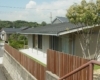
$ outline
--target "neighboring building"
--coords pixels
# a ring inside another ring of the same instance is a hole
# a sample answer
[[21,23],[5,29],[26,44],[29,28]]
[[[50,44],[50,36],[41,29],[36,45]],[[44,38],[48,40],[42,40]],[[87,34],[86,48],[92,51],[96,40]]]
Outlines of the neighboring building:
[[7,41],[10,35],[14,33],[18,33],[29,28],[30,27],[23,27],[19,28],[2,28],[1,31],[1,35],[0,36],[2,40]]
[[52,24],[56,24],[60,23],[69,22],[68,18],[66,17],[57,17],[53,20]]
[[17,28],[19,29],[15,28],[2,28],[1,31],[1,38],[2,40],[7,41],[9,36],[14,33],[16,33],[20,31],[22,29]]
[[25,29],[31,28],[26,26],[24,27],[19,28],[22,30],[27,30]]
[[[82,30],[83,28],[82,26],[76,27],[77,26],[73,24],[68,22],[63,22],[65,23],[54,24],[41,27],[39,27],[32,29],[32,28],[22,31],[21,35],[22,34],[24,34],[28,35],[28,44],[29,50],[31,50],[32,52],[33,49],[37,51],[36,52],[40,51],[44,53],[48,52],[47,51],[47,49],[51,49],[62,52],[75,55],[83,57],[82,56],[82,50],[80,45],[78,36],[79,36],[81,37],[81,33],[80,35],[77,34],[77,30]],[[90,50],[91,56],[93,55],[95,50],[96,44],[96,42],[97,34],[92,34],[91,39],[92,37],[92,44],[90,46]],[[99,27],[94,27],[96,28],[92,28],[94,29],[94,33],[98,33]],[[93,27],[84,27],[84,29],[91,28]]]

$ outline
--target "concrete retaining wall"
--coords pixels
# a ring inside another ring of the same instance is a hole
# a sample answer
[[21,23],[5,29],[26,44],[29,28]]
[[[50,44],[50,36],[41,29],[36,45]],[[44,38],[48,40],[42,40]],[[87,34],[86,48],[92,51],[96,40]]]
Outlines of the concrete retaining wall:
[[46,80],[59,80],[59,77],[57,75],[50,73],[52,72],[46,71]]
[[[3,61],[3,65],[8,72],[12,78],[14,80],[38,80],[33,76],[22,66],[11,56],[5,51],[4,55],[3,58],[4,56]],[[50,73],[52,72],[46,71],[46,80],[57,80],[60,78],[54,74]]]
[[3,64],[6,69],[12,78],[14,80],[38,80],[33,76],[23,67],[13,58],[6,52],[5,54],[4,52]]

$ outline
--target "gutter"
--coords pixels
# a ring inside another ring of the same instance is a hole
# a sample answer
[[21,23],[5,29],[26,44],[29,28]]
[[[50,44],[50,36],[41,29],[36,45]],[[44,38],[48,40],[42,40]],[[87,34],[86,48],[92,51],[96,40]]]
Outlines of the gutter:
[[59,36],[56,34],[51,34],[39,33],[19,33],[21,34],[25,34],[29,35],[30,34],[41,35],[48,35]]
[[[72,33],[83,30],[84,29],[89,29],[95,27],[93,26],[85,26],[87,27],[83,27],[70,30],[67,31],[66,29],[66,31],[58,32],[57,36],[59,36],[67,34]],[[98,27],[97,25],[96,27]]]

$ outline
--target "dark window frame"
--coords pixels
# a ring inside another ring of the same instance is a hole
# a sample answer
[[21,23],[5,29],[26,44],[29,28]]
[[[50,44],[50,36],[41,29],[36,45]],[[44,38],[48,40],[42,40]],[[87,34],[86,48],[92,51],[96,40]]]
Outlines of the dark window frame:
[[33,35],[33,48],[35,48],[35,41],[36,43],[35,39],[35,35]]
[[41,49],[42,49],[42,35],[38,35],[38,48]]
[[49,45],[50,49],[60,51],[60,43],[61,39],[59,37],[55,36],[50,36],[49,41],[50,47]]

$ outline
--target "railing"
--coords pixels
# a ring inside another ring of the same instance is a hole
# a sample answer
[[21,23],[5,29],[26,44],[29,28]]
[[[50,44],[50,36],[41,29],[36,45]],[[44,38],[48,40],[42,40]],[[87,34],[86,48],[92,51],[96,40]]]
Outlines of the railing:
[[36,80],[45,80],[45,77],[46,67],[45,67],[34,60],[28,56],[25,55],[17,50],[6,44],[5,47],[5,49],[8,53],[9,54],[19,62],[24,68],[28,71],[36,78],[38,79]]
[[[93,80],[93,68],[94,64],[99,65],[100,67],[100,62],[93,60],[90,61],[83,65],[71,72],[64,76],[59,79],[60,80],[67,80],[68,77],[71,76],[76,73],[85,68],[89,66],[89,79],[87,80]],[[84,80],[82,78],[78,80]],[[75,80],[77,79],[72,79]],[[68,80],[70,80],[69,78]]]

